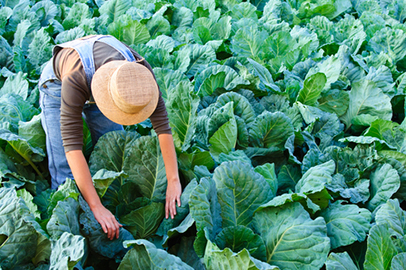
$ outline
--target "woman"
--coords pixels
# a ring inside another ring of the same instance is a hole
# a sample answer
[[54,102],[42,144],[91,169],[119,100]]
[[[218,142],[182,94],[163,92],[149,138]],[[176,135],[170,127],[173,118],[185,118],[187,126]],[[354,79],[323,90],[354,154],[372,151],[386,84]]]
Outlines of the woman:
[[41,120],[46,136],[48,163],[52,181],[51,187],[55,189],[65,181],[67,177],[74,178],[79,189],[109,239],[118,238],[120,225],[112,213],[103,206],[95,190],[87,163],[82,151],[83,143],[83,116],[91,132],[93,144],[106,132],[123,129],[122,125],[132,125],[143,121],[149,117],[158,137],[165,165],[168,182],[167,187],[165,212],[167,217],[176,215],[176,201],[180,207],[181,184],[179,180],[176,155],[166,110],[163,100],[150,65],[132,49],[111,36],[96,35],[83,38],[54,46],[53,57],[45,67],[39,80],[41,115]]

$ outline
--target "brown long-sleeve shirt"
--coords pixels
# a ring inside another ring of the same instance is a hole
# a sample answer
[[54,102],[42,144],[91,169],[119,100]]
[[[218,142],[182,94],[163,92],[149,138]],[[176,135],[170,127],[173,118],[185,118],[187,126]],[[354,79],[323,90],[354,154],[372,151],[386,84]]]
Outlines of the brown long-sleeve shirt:
[[[83,146],[83,130],[82,113],[84,104],[88,101],[92,99],[91,90],[88,86],[85,72],[78,54],[74,49],[68,48],[64,48],[54,56],[54,71],[57,78],[62,82],[61,95],[61,130],[64,148],[66,152],[73,150],[81,150]],[[116,49],[102,42],[95,41],[93,51],[94,61],[96,70],[104,64],[114,60],[126,60]],[[156,133],[158,134],[171,134],[167,113],[164,101],[160,93],[158,104],[155,111],[150,117],[151,122]],[[136,59],[142,58],[134,50],[127,46],[131,51]],[[145,60],[142,63],[153,73],[151,66]]]

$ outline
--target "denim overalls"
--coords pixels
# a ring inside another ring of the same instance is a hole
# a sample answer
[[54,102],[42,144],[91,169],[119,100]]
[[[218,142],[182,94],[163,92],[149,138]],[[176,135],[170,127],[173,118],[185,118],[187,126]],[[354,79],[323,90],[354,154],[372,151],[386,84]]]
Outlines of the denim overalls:
[[[51,188],[54,189],[65,182],[67,177],[74,179],[67,161],[63,145],[60,126],[61,88],[61,83],[56,77],[53,70],[52,58],[43,70],[39,81],[41,116],[42,125],[46,134],[46,143],[49,169],[52,180]],[[91,36],[61,44],[54,46],[53,55],[63,48],[73,48],[78,52],[86,74],[87,82],[90,88],[92,78],[95,72],[93,53],[93,46],[95,41],[103,42],[111,46],[121,53],[127,61],[136,61],[130,50],[123,44],[112,36],[107,36],[98,35]],[[104,134],[110,131],[124,129],[121,125],[113,122],[104,116],[94,103],[86,103],[83,108],[83,116],[90,130],[93,144]]]

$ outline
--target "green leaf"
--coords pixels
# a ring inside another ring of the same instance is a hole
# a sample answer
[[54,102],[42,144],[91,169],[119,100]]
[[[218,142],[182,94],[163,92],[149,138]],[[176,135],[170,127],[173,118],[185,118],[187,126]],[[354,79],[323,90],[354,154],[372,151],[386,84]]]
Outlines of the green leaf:
[[301,89],[297,98],[297,102],[298,101],[306,105],[310,105],[310,106],[314,105],[317,101],[325,85],[327,80],[325,75],[323,74],[325,73],[315,73],[304,81],[303,89]]
[[240,28],[231,39],[231,43],[230,50],[233,52],[234,56],[243,57],[248,57],[260,61],[264,55],[264,51],[263,45],[268,35],[265,31],[259,31],[251,27],[246,27],[244,28]]
[[370,228],[370,222],[372,218],[371,213],[366,209],[360,208],[356,205],[349,204],[344,206],[343,201],[337,201],[329,205],[330,206],[319,214],[325,219],[327,227],[327,233],[331,242],[331,250],[341,246],[346,246],[351,244],[356,241],[363,242]]
[[90,10],[88,5],[84,3],[78,3],[78,2],[74,4],[73,5],[69,11],[69,12],[63,21],[62,24],[65,30],[68,30],[75,27],[79,26],[84,20],[89,19],[92,17],[92,13]]
[[237,125],[236,120],[233,113],[233,102],[230,102],[215,111],[211,117],[209,121],[209,141],[210,145],[209,149],[214,158],[218,158],[220,153],[228,153],[235,148],[237,140]]
[[258,84],[259,89],[264,90],[269,90],[273,91],[280,92],[279,88],[275,83],[272,77],[272,75],[266,67],[255,61],[250,58],[248,58],[249,66],[248,64],[248,69],[250,73],[259,78],[259,86]]
[[278,177],[278,190],[279,192],[287,190],[294,190],[297,183],[301,178],[302,176],[301,172],[300,167],[296,167],[292,165],[288,164],[289,165],[283,165],[279,172]]
[[393,257],[397,254],[396,248],[392,241],[390,232],[387,225],[381,224],[383,225],[376,225],[371,228],[367,242],[367,248],[364,265],[364,269],[381,269],[383,270],[390,269],[390,265]]
[[406,265],[406,252],[402,252],[404,253],[400,253],[393,257],[391,264],[391,270],[400,270],[405,269]]
[[25,189],[19,189],[21,190],[17,190],[17,196],[23,199],[26,205],[35,218],[40,218],[40,213],[38,210],[38,206],[34,203],[33,199],[35,198]]
[[358,269],[347,252],[339,253],[337,253],[331,252],[325,264],[327,270],[356,270]]
[[[121,178],[118,183],[118,190],[125,182],[130,182],[136,185],[143,196],[150,199],[161,201],[165,201],[166,183],[166,176],[162,157],[157,138],[147,136],[139,138],[137,134],[130,132],[120,131],[118,132],[111,132],[106,134],[100,138],[90,158],[90,169],[93,174],[104,167],[107,170],[119,172],[123,171],[128,176],[125,180]],[[111,190],[114,194],[114,188],[111,184]],[[117,194],[112,197],[117,197]],[[105,196],[107,196],[108,190]]]
[[249,136],[251,145],[255,147],[260,147],[267,148],[276,147],[282,149],[284,145],[287,138],[293,134],[293,127],[290,119],[283,113],[278,112],[274,113],[267,112],[265,111],[256,118],[254,123],[249,131]]
[[153,70],[163,98],[166,100],[169,98],[170,92],[172,92],[174,88],[178,85],[178,83],[185,81],[189,81],[189,80],[185,74],[178,70],[175,71],[170,69],[165,68],[155,67]]
[[1,122],[9,122],[13,127],[16,131],[19,121],[24,121],[22,122],[30,121],[34,116],[39,114],[41,112],[37,108],[33,107],[30,103],[24,100],[21,96],[14,94],[8,94],[0,96],[0,116]]
[[406,54],[406,43],[405,45],[406,36],[405,32],[399,29],[393,29],[386,27],[374,33],[373,37],[368,41],[368,47],[373,51],[378,54],[382,52],[387,53],[394,63],[398,62],[399,60],[403,59]]
[[52,194],[49,200],[49,202],[47,210],[48,215],[51,216],[55,207],[56,207],[59,201],[63,201],[69,198],[73,198],[73,199],[77,200],[79,193],[78,189],[73,179],[67,178],[64,184],[60,185],[57,190],[57,191]]
[[211,136],[209,140],[210,146],[210,153],[216,158],[222,153],[228,153],[235,148],[237,140],[237,124],[233,116],[229,121],[224,124]]
[[380,225],[383,224],[388,224],[391,232],[395,232],[399,238],[406,235],[406,215],[405,211],[401,208],[397,199],[394,200],[390,199],[376,211],[375,218],[376,224]]
[[134,236],[136,231],[136,238],[146,238],[154,233],[155,233],[165,214],[164,205],[163,203],[157,203],[153,202],[148,205],[137,209],[132,211],[128,214],[124,216],[120,217],[120,221]]
[[265,164],[255,167],[254,171],[262,175],[265,179],[269,185],[271,189],[274,198],[275,195],[276,197],[278,186],[278,181],[275,170],[275,164],[265,163],[267,164]]
[[14,187],[13,189],[1,188],[0,191],[0,235],[0,266],[6,269],[10,269],[14,267],[28,263],[35,256],[37,240],[38,237],[35,229],[31,223],[26,220],[26,216],[30,214],[22,199],[18,197]]
[[249,252],[245,248],[237,253],[235,253],[229,248],[225,248],[224,250],[220,250],[216,245],[209,241],[206,247],[205,258],[205,265],[208,270],[222,269],[226,269],[230,270],[235,269],[265,270],[276,270],[280,268],[270,265],[266,263],[251,257]]
[[105,17],[106,18],[104,22],[106,26],[110,25],[112,23],[117,20],[126,13],[127,10],[131,8],[131,3],[127,1],[123,0],[114,0],[112,1],[105,1],[99,10],[101,17]]
[[333,160],[327,162],[310,168],[302,177],[297,183],[295,189],[296,193],[303,193],[307,195],[323,190],[327,182],[330,182],[332,175],[335,171],[335,164]]
[[337,116],[341,116],[347,111],[350,101],[348,92],[346,91],[336,89],[332,89],[322,94],[318,100],[318,105],[317,107],[324,111],[337,114]]
[[14,75],[7,78],[3,86],[0,90],[0,95],[3,96],[9,93],[13,93],[18,95],[22,97],[25,101],[27,99],[29,91],[29,85],[25,75],[21,72],[18,72],[18,73]]
[[56,241],[52,243],[52,251],[50,259],[50,269],[65,269],[72,270],[77,263],[82,259],[85,254],[86,245],[85,238],[80,235],[74,235],[65,231],[60,238]]
[[163,34],[168,35],[170,32],[170,25],[169,21],[162,16],[163,15],[155,14],[148,22],[146,25],[146,26],[149,31],[151,37],[153,37],[153,38]]
[[316,73],[324,73],[326,77],[327,80],[325,84],[324,89],[326,91],[330,88],[331,84],[335,82],[339,79],[340,71],[342,67],[341,61],[338,57],[334,56],[329,56],[326,60],[318,62],[316,66],[312,67],[309,71],[306,76],[306,80],[307,79],[311,76]]
[[119,172],[115,172],[106,170],[105,169],[101,169],[94,174],[92,178],[95,189],[100,198],[102,198],[113,181],[119,177],[126,177],[126,175],[123,171]]
[[213,178],[216,183],[218,200],[220,204],[223,227],[243,225],[249,227],[252,221],[254,211],[261,205],[271,199],[273,195],[271,189],[267,187],[267,183],[263,176],[255,172],[252,166],[249,164],[237,161],[223,163],[215,169]]
[[129,45],[134,45],[146,43],[151,37],[146,26],[137,21],[133,20],[128,16],[122,16],[116,21],[110,24],[107,29],[109,34],[114,36],[121,41]]
[[383,134],[387,131],[392,131],[398,124],[395,122],[390,121],[386,120],[378,119],[371,123],[371,126],[367,129],[363,135],[365,136],[369,136],[378,138],[382,140],[384,140],[384,138]]
[[189,8],[182,6],[180,8],[175,10],[173,16],[172,21],[172,25],[173,25],[179,28],[182,27],[191,27],[193,22],[193,13]]
[[53,240],[56,240],[60,238],[64,232],[70,233],[74,235],[80,235],[79,228],[79,204],[74,198],[69,198],[63,201],[59,201],[53,211],[51,218],[47,224],[47,230]]
[[[168,240],[176,238],[179,234],[183,234],[185,233],[193,226],[195,222],[189,213],[184,220],[179,224],[179,226],[172,228],[167,231],[167,236],[165,236],[162,242],[162,246],[165,247],[169,246],[168,245]],[[176,217],[178,214],[177,212]]]
[[382,92],[382,90],[378,88],[374,82],[367,80],[363,80],[359,82],[353,83],[352,88],[349,95],[350,99],[349,106],[347,112],[339,118],[345,123],[347,130],[351,127],[353,118],[362,114],[367,114],[372,116],[376,116],[384,120],[391,120],[392,114],[392,110],[390,102],[390,98]]
[[233,92],[228,92],[219,96],[216,101],[215,106],[216,108],[220,108],[228,103],[232,102],[233,106],[233,111],[234,115],[239,117],[244,121],[244,125],[251,126],[255,119],[256,115],[252,105],[251,104],[248,100],[248,99],[241,95],[237,93]]
[[36,148],[42,149],[45,153],[46,147],[46,142],[45,133],[42,126],[41,121],[41,116],[39,115],[35,115],[30,121],[26,122],[19,122],[18,135],[25,139],[31,145]]
[[190,212],[192,216],[196,223],[196,228],[198,232],[204,229],[208,231],[209,235],[209,240],[214,241],[215,237],[221,229],[221,224],[222,220],[220,214],[221,210],[217,194],[216,183],[210,178],[202,178],[199,184],[192,192],[190,196],[189,202],[190,206]]
[[196,76],[195,81],[195,90],[200,97],[209,96],[218,91],[217,88],[223,88],[228,91],[234,89],[243,85],[247,85],[249,82],[243,79],[235,70],[230,67],[226,65],[212,65],[203,70],[201,73]]
[[164,250],[156,248],[155,245],[148,241],[143,239],[135,240],[125,241],[123,244],[127,247],[133,246],[132,248],[125,256],[121,262],[118,268],[120,270],[143,269],[149,269],[153,270],[164,269],[173,270],[177,269],[188,270],[194,269],[183,262],[182,262],[180,258],[170,254]]
[[195,131],[195,121],[197,113],[197,109],[199,104],[199,100],[197,96],[192,92],[193,90],[192,85],[188,82],[180,82],[172,91],[168,98],[168,102],[166,104],[167,109],[173,134],[175,146],[185,152],[191,145],[192,138]]
[[397,172],[390,164],[386,163],[386,164],[381,165],[372,173],[370,177],[371,181],[371,185],[370,189],[371,193],[371,197],[367,205],[371,211],[375,210],[380,204],[384,203],[399,189],[400,185],[400,180],[399,176]]
[[249,228],[242,225],[237,226],[224,228],[216,237],[215,242],[221,250],[228,248],[235,252],[239,252],[244,249],[248,250],[251,256],[263,261],[266,261],[266,252],[265,245],[263,241],[260,236],[256,234]]
[[[189,44],[181,48],[178,55],[180,56],[184,55],[187,55],[186,59],[180,59],[180,61],[187,61],[184,63],[188,64],[185,70],[185,74],[190,78],[196,76],[200,72],[206,68],[211,63],[215,60],[215,51],[210,46],[206,45],[203,46],[198,44]],[[175,65],[176,67],[176,62]]]
[[267,249],[267,263],[278,266],[282,269],[292,268],[293,269],[320,269],[326,260],[330,249],[330,241],[327,235],[326,223],[323,218],[319,217],[314,220],[311,219],[309,215],[299,202],[278,207],[269,207],[256,212],[254,219],[254,228],[260,235],[264,241]]

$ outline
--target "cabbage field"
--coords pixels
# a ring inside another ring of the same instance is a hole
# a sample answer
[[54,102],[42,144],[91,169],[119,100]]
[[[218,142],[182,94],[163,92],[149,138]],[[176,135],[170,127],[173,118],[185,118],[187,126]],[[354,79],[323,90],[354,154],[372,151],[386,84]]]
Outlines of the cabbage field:
[[[118,0],[0,0],[0,269],[215,269],[280,269],[405,270],[406,266],[406,130],[405,109],[406,81],[406,2],[401,0]],[[164,219],[166,180],[165,170],[157,138],[149,121],[125,127],[125,131],[108,133],[93,147],[88,129],[84,122],[84,149],[96,189],[104,204],[123,225],[118,239],[108,240],[71,178],[57,190],[50,190],[44,134],[40,121],[38,80],[42,69],[51,56],[54,45],[92,34],[112,35],[138,51],[152,66],[167,106],[176,148],[183,191],[175,219]]]

